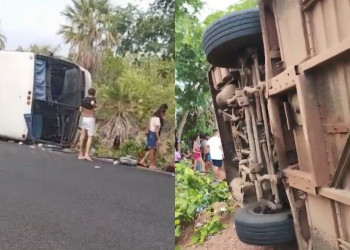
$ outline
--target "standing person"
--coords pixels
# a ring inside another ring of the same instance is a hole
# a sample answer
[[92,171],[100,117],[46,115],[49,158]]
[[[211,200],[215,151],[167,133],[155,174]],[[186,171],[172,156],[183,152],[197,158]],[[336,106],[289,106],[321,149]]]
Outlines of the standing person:
[[208,141],[210,138],[209,134],[206,134],[203,138],[202,143],[203,149],[203,153],[205,165],[206,169],[209,170],[212,166],[210,155],[210,150],[208,145]]
[[180,148],[179,140],[177,136],[177,130],[175,130],[175,150],[179,152],[180,153],[181,153]]
[[207,145],[209,146],[210,154],[213,166],[213,170],[217,180],[222,180],[224,179],[220,176],[224,176],[223,165],[223,150],[219,133],[217,129],[214,129],[213,132],[213,137],[212,137],[208,140]]
[[[96,91],[93,87],[88,90],[88,96],[84,98],[81,102],[81,105],[79,110],[81,114],[82,120],[82,127],[79,144],[79,155],[78,159],[84,159],[90,161],[92,161],[90,154],[91,149],[94,135],[95,133],[95,123],[96,125],[95,116],[95,110],[97,106],[96,99],[95,97]],[[84,153],[84,142],[86,134],[88,135],[85,154]]]
[[201,157],[203,161],[204,164],[203,167],[202,171],[206,171],[206,164],[205,153],[205,149],[207,146],[207,141],[205,135],[201,134],[200,137],[200,143]]
[[181,159],[181,155],[176,149],[175,154],[175,163],[179,163]]
[[162,125],[164,125],[164,121],[163,116],[165,115],[166,109],[165,110],[162,106],[155,112],[154,112],[153,116],[150,121],[150,126],[147,145],[150,149],[150,168],[155,169],[156,167],[156,163],[157,153],[161,145],[161,141],[160,136]]
[[193,170],[196,171],[198,163],[202,164],[201,165],[201,168],[204,168],[204,163],[203,161],[201,152],[200,147],[200,137],[198,134],[195,140],[194,139],[193,147],[193,151],[194,163]]
[[206,144],[205,137],[204,135],[200,134],[200,145],[201,155],[204,161],[204,145]]
[[155,168],[157,152],[161,143],[160,138],[161,130],[164,125],[164,116],[168,108],[168,104],[162,104],[153,114],[152,118],[151,118],[148,130],[147,137],[147,148],[149,149],[146,153],[144,157],[137,164],[144,167],[148,167],[146,165],[146,160],[149,155],[150,157],[150,168]]

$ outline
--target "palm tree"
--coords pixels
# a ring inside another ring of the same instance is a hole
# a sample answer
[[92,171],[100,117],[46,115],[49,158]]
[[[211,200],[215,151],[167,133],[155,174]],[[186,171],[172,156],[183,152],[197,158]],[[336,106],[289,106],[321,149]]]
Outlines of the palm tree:
[[6,37],[4,35],[0,34],[0,50],[3,50],[5,47]]
[[3,50],[5,47],[6,37],[0,33],[0,50]]
[[135,89],[129,82],[117,81],[109,82],[111,83],[100,88],[100,96],[103,97],[100,105],[104,106],[105,112],[111,111],[107,119],[100,124],[98,130],[101,136],[101,142],[110,148],[118,149],[122,145],[125,140],[131,137],[135,137],[139,131],[139,127],[135,119],[134,114],[135,110],[140,110],[139,103],[135,102]]
[[76,52],[77,56],[77,62],[87,69],[92,72],[96,69],[97,62],[99,58],[99,54],[107,49],[111,49],[117,45],[118,39],[118,32],[113,26],[113,9],[108,0],[72,0],[72,5],[67,7],[61,14],[67,18],[69,25],[62,25],[58,33],[64,37],[66,43],[71,44],[71,52]]

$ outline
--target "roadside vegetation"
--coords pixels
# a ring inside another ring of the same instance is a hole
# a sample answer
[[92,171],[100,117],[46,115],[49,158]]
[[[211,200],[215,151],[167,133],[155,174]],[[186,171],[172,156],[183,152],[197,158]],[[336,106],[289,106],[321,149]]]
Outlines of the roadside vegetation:
[[[57,32],[70,47],[70,52],[67,58],[89,70],[92,75],[93,84],[97,91],[98,103],[101,107],[98,113],[98,130],[95,151],[102,156],[140,155],[144,152],[145,144],[145,134],[151,114],[161,103],[167,103],[169,107],[165,117],[166,121],[165,126],[162,131],[164,139],[159,161],[159,165],[165,165],[173,160],[173,147],[169,151],[169,144],[173,146],[175,121],[174,84],[175,67],[174,60],[174,16],[175,0],[154,0],[147,10],[141,10],[135,5],[130,4],[125,7],[115,6],[108,0],[73,0],[61,13],[66,19],[66,25],[62,25]],[[61,46],[37,44],[33,44],[26,48],[18,47],[17,51],[29,51],[46,55],[59,55]],[[0,31],[0,49],[4,49],[6,40]]]
[[233,211],[233,201],[229,191],[228,185],[224,182],[219,183],[215,182],[213,176],[209,174],[205,175],[199,172],[194,172],[186,163],[176,164],[175,187],[175,236],[177,240],[182,237],[185,230],[189,227],[193,227],[194,231],[192,239],[192,244],[203,244],[207,237],[218,233],[228,226],[220,222],[222,218]]

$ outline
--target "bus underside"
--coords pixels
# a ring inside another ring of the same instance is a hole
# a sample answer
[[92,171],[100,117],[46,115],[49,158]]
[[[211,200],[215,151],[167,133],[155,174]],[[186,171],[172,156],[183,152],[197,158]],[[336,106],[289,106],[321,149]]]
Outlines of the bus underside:
[[75,65],[65,61],[54,58],[37,55],[35,63],[35,75],[34,94],[32,108],[32,115],[31,134],[30,138],[38,142],[45,142],[56,143],[64,146],[68,146],[73,142],[77,128],[79,119],[79,108],[81,99],[84,95],[85,89],[84,76],[82,71]]

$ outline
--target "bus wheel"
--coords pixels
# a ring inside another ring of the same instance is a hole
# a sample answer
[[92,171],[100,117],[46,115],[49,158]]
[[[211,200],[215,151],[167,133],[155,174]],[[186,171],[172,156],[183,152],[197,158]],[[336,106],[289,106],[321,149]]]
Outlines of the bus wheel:
[[203,43],[208,62],[217,67],[229,68],[238,66],[234,60],[238,58],[239,51],[244,51],[244,48],[253,47],[258,49],[263,55],[263,45],[259,11],[257,8],[256,8],[235,12],[225,16],[213,22],[206,30],[203,37]]
[[275,245],[289,242],[293,242],[296,240],[295,235],[293,220],[291,213],[289,209],[277,211],[276,213],[270,214],[260,214],[258,210],[259,210],[259,203],[253,203],[237,211],[235,215],[235,226],[238,237],[241,241],[247,244],[262,246],[271,246]]

